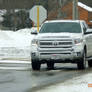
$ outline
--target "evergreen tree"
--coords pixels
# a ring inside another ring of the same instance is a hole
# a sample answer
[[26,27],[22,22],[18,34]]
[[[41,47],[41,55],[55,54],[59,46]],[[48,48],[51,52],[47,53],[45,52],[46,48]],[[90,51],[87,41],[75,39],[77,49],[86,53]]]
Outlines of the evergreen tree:
[[4,27],[8,27],[10,29],[15,31],[19,29],[25,28],[29,28],[32,27],[32,23],[30,19],[29,18],[29,13],[25,10],[19,10],[21,11],[13,12],[15,11],[11,12],[7,12],[4,16],[3,14],[4,22],[3,20],[2,24]]

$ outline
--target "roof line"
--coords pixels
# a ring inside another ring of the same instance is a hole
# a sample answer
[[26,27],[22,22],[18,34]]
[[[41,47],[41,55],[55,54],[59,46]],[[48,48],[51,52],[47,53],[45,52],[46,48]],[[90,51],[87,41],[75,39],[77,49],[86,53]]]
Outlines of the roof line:
[[79,6],[90,12],[92,12],[92,8],[80,2],[78,2],[78,6]]

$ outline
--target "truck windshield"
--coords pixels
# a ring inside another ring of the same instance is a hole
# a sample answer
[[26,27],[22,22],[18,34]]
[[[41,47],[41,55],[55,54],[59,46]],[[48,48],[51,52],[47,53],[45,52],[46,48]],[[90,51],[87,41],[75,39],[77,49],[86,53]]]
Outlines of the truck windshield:
[[42,28],[40,29],[39,33],[60,33],[64,32],[75,33],[81,33],[81,28],[80,23],[70,22],[55,22],[53,23],[47,23],[43,24]]

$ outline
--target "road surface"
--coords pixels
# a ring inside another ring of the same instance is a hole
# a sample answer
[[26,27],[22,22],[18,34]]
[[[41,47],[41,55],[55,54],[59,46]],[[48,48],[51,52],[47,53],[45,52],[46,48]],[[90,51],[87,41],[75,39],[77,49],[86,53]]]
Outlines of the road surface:
[[36,92],[36,90],[40,90],[40,89],[50,85],[55,85],[53,84],[61,83],[75,77],[79,76],[92,72],[92,68],[88,68],[85,70],[77,70],[77,68],[76,64],[57,64],[55,65],[55,69],[53,70],[48,70],[46,69],[46,65],[42,65],[42,67],[40,71],[32,71],[31,64],[32,63],[16,63],[18,64],[14,63],[0,63],[0,92]]

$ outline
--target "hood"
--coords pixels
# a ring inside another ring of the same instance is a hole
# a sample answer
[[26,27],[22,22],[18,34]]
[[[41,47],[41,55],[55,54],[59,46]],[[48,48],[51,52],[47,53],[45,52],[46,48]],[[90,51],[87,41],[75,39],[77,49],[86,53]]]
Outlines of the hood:
[[82,33],[40,33],[34,38],[38,39],[47,38],[61,38],[59,37],[64,38],[81,38],[82,37]]

